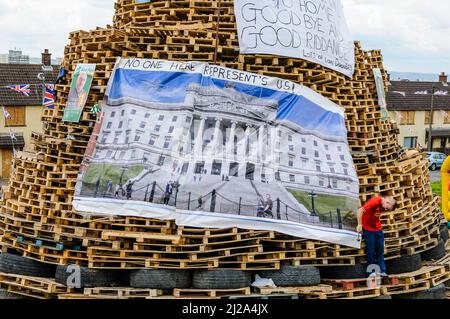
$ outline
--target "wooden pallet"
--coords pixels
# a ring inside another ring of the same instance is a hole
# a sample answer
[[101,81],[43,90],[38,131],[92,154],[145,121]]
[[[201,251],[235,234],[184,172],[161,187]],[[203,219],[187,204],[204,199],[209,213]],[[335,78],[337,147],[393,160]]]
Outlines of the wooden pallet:
[[224,298],[233,296],[250,295],[252,290],[249,288],[243,288],[241,289],[233,289],[213,290],[191,289],[174,289],[173,294],[176,298],[185,297],[185,298],[198,297],[213,298],[217,297]]
[[5,287],[9,292],[20,295],[33,298],[40,299],[51,299],[55,298],[60,294],[65,294],[69,293],[73,290],[65,286],[57,283],[53,280],[45,278],[32,277],[28,276],[24,276],[12,274],[0,273],[0,286]]

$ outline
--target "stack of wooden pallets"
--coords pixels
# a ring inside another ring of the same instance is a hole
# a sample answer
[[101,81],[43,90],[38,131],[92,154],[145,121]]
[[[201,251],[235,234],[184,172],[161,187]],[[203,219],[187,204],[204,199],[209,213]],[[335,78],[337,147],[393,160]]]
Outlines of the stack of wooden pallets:
[[[34,151],[30,153],[19,153],[14,160],[14,169],[0,208],[0,242],[4,251],[12,249],[29,258],[56,264],[76,264],[98,268],[201,268],[278,269],[281,263],[327,266],[332,265],[353,265],[364,260],[364,251],[315,241],[298,239],[276,233],[235,229],[207,230],[178,227],[172,222],[138,218],[84,216],[75,212],[71,206],[78,172],[97,117],[91,113],[91,107],[102,100],[117,57],[155,58],[182,61],[206,61],[224,66],[291,80],[309,87],[345,108],[349,142],[361,184],[361,199],[364,203],[373,195],[392,195],[398,200],[397,210],[382,216],[386,229],[386,251],[388,259],[419,253],[438,245],[441,215],[438,200],[432,195],[427,162],[419,152],[402,150],[397,141],[399,131],[396,123],[390,120],[382,121],[377,97],[373,68],[380,68],[387,79],[380,50],[364,51],[359,42],[355,42],[356,64],[355,76],[351,79],[316,64],[299,59],[262,55],[240,55],[232,0],[222,0],[220,9],[217,0],[189,1],[185,0],[155,1],[138,4],[131,0],[117,0],[113,26],[89,31],[71,32],[65,51],[64,63],[68,70],[68,77],[57,86],[58,98],[55,109],[44,109],[42,117],[44,132],[32,135]],[[75,67],[80,63],[93,63],[97,65],[92,88],[80,122],[76,124],[62,122],[63,115]]]

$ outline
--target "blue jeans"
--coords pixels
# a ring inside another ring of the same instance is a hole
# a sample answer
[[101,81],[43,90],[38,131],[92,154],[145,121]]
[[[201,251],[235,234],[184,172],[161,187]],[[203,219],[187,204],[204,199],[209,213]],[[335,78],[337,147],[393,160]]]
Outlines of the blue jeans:
[[366,245],[366,253],[368,265],[379,265],[381,273],[387,273],[387,271],[384,256],[384,252],[385,240],[383,231],[373,232],[365,230],[363,233]]

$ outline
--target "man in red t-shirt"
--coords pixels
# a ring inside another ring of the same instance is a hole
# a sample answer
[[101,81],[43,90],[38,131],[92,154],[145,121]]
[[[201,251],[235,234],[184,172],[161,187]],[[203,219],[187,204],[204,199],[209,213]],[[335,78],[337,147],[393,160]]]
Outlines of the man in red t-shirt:
[[357,214],[358,222],[357,232],[362,233],[366,243],[366,252],[368,265],[378,265],[380,269],[380,275],[383,277],[387,276],[387,271],[384,258],[384,248],[385,244],[383,228],[380,220],[381,212],[384,211],[393,211],[397,205],[396,200],[392,197],[383,197],[379,196],[373,198],[369,201],[361,208],[359,209]]

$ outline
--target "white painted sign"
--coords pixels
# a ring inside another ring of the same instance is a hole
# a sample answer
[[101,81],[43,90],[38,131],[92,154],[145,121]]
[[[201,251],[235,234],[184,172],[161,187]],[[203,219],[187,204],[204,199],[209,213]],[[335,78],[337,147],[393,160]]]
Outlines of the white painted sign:
[[235,0],[235,13],[237,21],[240,46],[240,53],[245,54],[270,54],[304,59],[324,66],[344,74],[349,77],[353,76],[355,65],[354,43],[347,26],[340,0]]

